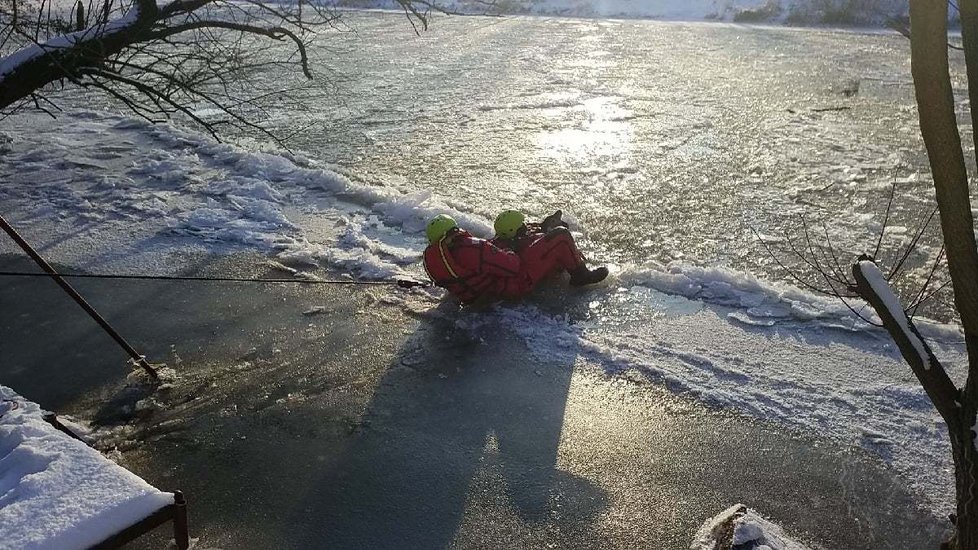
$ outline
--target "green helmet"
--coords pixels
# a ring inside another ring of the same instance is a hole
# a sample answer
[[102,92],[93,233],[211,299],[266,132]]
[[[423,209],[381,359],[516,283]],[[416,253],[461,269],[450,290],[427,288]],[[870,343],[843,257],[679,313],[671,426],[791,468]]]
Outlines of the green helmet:
[[457,223],[452,217],[444,214],[440,214],[431,219],[426,228],[426,232],[429,243],[434,243],[442,239],[451,229],[459,227]]
[[496,237],[504,239],[511,239],[517,236],[519,229],[524,225],[525,217],[523,213],[517,210],[508,210],[499,214],[494,222],[494,226]]

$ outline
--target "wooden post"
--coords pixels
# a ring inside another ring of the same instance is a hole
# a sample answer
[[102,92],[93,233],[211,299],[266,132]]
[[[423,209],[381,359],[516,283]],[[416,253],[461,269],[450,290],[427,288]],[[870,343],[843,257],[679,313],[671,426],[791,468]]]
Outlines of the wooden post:
[[187,550],[189,547],[189,528],[187,510],[187,503],[181,491],[174,491],[174,501],[175,509],[173,522],[174,524],[174,540],[178,550]]

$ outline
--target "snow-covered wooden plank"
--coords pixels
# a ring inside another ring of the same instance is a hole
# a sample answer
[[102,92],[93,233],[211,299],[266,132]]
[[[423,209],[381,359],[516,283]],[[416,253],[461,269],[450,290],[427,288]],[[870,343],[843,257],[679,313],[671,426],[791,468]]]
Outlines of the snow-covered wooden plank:
[[89,548],[175,502],[173,493],[162,492],[81,442],[59,431],[42,419],[44,411],[36,404],[21,397],[11,389],[0,385],[0,542],[3,548],[68,550]]

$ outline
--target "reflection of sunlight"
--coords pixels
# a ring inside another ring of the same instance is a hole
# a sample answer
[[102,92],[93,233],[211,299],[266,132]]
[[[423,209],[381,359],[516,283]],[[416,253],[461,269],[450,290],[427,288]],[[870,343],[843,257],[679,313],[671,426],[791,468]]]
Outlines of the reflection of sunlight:
[[589,164],[597,157],[625,157],[629,155],[633,136],[630,111],[619,105],[620,97],[603,96],[585,100],[582,105],[584,118],[580,128],[569,128],[539,133],[536,141],[542,155],[556,159],[565,163],[580,163]]

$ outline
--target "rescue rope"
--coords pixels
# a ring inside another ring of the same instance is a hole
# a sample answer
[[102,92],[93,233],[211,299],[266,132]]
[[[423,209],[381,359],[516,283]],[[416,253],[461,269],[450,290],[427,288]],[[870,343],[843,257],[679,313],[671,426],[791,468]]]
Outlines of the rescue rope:
[[429,287],[429,283],[407,279],[371,280],[333,280],[311,279],[284,279],[280,278],[260,279],[237,277],[174,276],[131,274],[87,274],[59,273],[55,275],[47,273],[8,271],[0,271],[0,276],[15,277],[41,277],[52,278],[58,276],[65,278],[118,279],[129,280],[196,281],[225,282],[267,283],[327,284],[338,285],[395,285],[402,288]]

